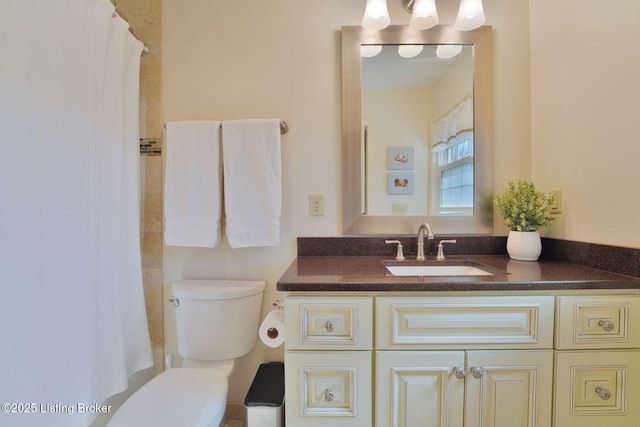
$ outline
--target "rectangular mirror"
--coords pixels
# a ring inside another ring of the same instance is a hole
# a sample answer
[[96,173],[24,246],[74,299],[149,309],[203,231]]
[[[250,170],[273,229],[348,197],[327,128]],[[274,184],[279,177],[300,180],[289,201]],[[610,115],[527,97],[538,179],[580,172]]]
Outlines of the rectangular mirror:
[[344,234],[414,234],[422,222],[429,221],[438,234],[488,234],[492,232],[492,78],[492,36],[490,26],[467,32],[459,32],[448,26],[438,26],[426,31],[417,31],[405,26],[392,26],[382,31],[367,31],[359,27],[342,27],[343,111],[343,210]]

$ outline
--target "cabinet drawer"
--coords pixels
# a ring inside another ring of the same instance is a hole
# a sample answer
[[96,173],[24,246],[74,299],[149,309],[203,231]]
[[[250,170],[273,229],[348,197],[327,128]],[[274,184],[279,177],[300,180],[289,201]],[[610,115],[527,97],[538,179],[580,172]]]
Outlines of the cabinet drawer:
[[640,348],[640,296],[581,296],[570,297],[558,297],[558,327],[556,347],[560,349],[619,348]]
[[325,298],[321,297],[288,297],[285,302],[286,336],[285,344],[287,349],[339,349],[366,350],[372,348],[372,298],[366,297]]
[[605,425],[609,427],[637,427],[640,416],[640,369],[638,365],[640,351],[568,351],[556,352],[556,384],[555,425],[566,427],[599,427]]
[[284,353],[287,372],[285,377],[286,403],[286,416],[287,424],[309,427],[330,425],[337,427],[359,427],[372,425],[372,406],[371,351],[347,352],[315,352],[289,351]]
[[502,297],[498,296],[482,297],[381,297],[377,299],[377,347],[383,349],[404,349],[436,348],[445,349],[478,348],[552,348],[553,338],[554,297],[546,296]]

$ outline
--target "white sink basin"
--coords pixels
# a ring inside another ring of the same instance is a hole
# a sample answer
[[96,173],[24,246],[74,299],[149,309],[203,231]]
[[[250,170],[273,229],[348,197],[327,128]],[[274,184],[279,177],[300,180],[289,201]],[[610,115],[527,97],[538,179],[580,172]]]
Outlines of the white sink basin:
[[484,270],[470,265],[385,265],[386,269],[395,276],[490,276],[494,274]]

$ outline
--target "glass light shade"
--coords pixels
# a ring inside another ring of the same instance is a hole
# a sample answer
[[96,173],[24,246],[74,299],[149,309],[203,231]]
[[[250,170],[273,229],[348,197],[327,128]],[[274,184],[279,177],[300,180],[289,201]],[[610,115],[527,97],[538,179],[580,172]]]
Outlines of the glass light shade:
[[461,0],[457,17],[454,24],[455,29],[462,31],[469,31],[477,28],[483,25],[485,21],[485,16],[482,3],[482,0]]
[[421,53],[423,49],[423,45],[399,45],[398,48],[398,55],[404,58],[411,58],[416,56]]
[[361,45],[361,57],[373,57],[379,54],[382,50],[382,45]]
[[452,58],[458,55],[463,50],[463,45],[438,45],[436,49],[436,56],[443,59],[447,59]]
[[416,0],[413,5],[413,11],[409,26],[418,30],[425,30],[433,27],[439,23],[439,19],[436,7],[435,0]]
[[386,0],[367,0],[364,16],[362,22],[362,27],[368,30],[380,30],[385,28],[390,24],[390,20]]

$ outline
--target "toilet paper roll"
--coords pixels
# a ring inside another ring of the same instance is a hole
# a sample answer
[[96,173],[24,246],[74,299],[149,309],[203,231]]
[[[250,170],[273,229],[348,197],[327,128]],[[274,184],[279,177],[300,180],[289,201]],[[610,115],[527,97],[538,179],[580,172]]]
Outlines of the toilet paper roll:
[[259,331],[259,336],[262,342],[272,348],[280,347],[284,342],[285,337],[284,316],[284,310],[272,310],[266,317],[260,326]]

